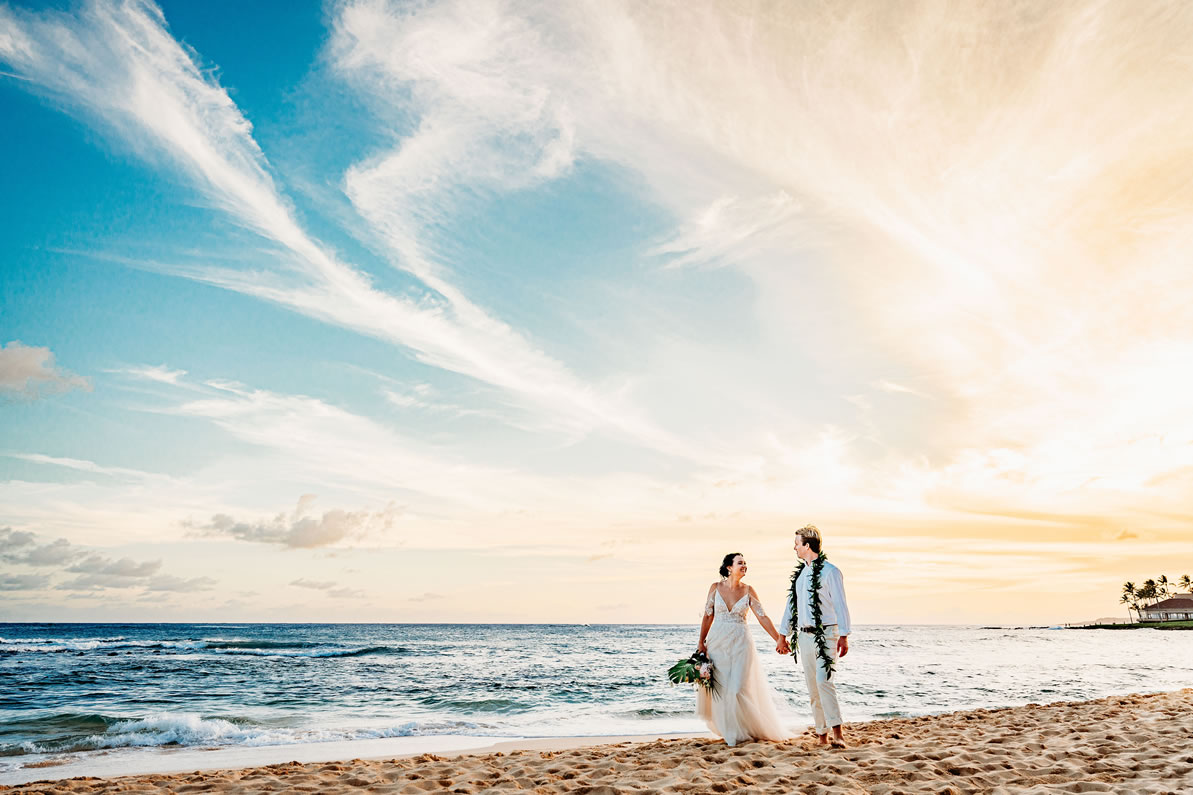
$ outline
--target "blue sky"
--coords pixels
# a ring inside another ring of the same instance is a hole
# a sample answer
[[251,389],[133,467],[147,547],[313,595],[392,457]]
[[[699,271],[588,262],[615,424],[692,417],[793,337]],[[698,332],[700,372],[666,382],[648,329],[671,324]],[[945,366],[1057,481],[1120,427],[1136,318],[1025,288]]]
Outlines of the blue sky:
[[[322,6],[93,2],[0,5],[0,144],[8,154],[0,219],[0,505],[0,619],[187,618],[240,620],[685,621],[726,546],[749,553],[764,598],[780,598],[793,528],[814,520],[834,539],[834,558],[860,574],[856,598],[870,620],[977,621],[1111,614],[1120,581],[1157,575],[1187,547],[1193,427],[1189,419],[1188,222],[1189,45],[1169,34],[1193,24],[1178,4],[1158,4],[1154,19],[1080,2],[1054,4],[1032,25],[995,7],[860,4],[842,17],[802,3],[731,10],[713,3],[332,2]],[[925,601],[889,565],[911,548],[937,598]]]

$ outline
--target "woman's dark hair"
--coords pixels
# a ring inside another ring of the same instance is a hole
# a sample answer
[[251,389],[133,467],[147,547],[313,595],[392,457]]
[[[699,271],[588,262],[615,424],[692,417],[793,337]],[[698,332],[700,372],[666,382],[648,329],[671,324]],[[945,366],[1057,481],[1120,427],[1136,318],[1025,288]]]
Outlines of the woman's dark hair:
[[734,559],[742,553],[734,552],[736,553],[730,553],[725,556],[719,570],[719,573],[722,578],[727,578],[729,575],[729,568],[733,563]]

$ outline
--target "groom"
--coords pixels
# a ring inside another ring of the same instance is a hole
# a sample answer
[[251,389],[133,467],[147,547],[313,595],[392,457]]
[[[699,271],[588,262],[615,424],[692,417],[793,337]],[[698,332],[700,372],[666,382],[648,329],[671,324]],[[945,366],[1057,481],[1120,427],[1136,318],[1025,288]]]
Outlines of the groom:
[[[821,744],[827,744],[829,727],[833,731],[832,746],[845,747],[840,709],[838,703],[833,673],[837,659],[849,653],[848,636],[851,630],[841,573],[821,552],[821,535],[815,525],[808,524],[795,532],[794,549],[801,562],[792,578],[791,590],[779,629],[784,636],[796,634],[797,656],[801,657],[815,723],[815,730]],[[791,649],[781,642],[778,650],[785,653]]]

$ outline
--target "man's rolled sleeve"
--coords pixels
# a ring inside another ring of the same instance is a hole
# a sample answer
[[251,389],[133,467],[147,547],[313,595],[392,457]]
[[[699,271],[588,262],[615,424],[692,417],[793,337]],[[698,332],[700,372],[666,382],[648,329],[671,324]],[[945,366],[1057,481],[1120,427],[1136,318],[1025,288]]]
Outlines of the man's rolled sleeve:
[[785,636],[791,634],[792,629],[793,607],[789,596],[786,601],[785,608],[779,626],[779,633]]
[[828,583],[836,615],[839,634],[843,636],[848,635],[851,630],[851,622],[844,589],[843,576],[837,568]]

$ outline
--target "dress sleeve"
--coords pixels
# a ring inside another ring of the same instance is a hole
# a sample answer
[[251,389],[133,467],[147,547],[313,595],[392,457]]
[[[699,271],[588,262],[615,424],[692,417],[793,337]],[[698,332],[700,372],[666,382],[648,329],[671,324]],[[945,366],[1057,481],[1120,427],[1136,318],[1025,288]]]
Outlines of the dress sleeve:
[[760,601],[752,593],[749,598],[749,604],[752,610],[758,619],[767,618],[767,615]]
[[703,614],[706,617],[714,615],[714,611],[715,595],[716,593],[715,588],[710,588],[704,609]]

